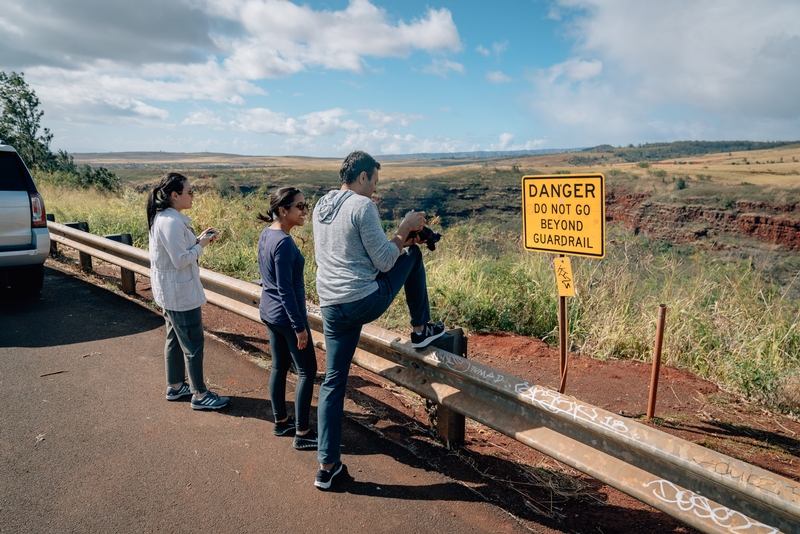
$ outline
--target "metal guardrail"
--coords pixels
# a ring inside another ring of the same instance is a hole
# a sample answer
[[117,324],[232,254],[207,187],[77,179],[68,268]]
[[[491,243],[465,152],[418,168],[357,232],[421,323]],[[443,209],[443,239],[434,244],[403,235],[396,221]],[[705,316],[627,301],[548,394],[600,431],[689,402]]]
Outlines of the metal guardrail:
[[[800,533],[800,483],[705,448],[570,397],[439,349],[414,350],[406,338],[372,325],[365,325],[353,363],[502,433],[630,495],[704,532],[761,534]],[[148,252],[51,222],[48,226],[54,241],[149,277]],[[259,322],[258,305],[261,290],[258,286],[201,268],[200,274],[209,302]],[[322,322],[318,310],[310,308],[308,317],[313,329],[322,331]],[[315,344],[324,350],[324,341]]]

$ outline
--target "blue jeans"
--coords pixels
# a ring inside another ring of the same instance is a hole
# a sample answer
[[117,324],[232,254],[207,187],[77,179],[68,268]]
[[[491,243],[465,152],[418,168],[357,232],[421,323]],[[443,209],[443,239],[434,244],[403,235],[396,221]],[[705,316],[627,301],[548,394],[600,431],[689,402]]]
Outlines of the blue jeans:
[[165,362],[167,384],[179,384],[186,380],[187,372],[191,391],[196,394],[204,394],[207,390],[203,377],[204,337],[201,308],[199,307],[191,310],[178,312],[164,309],[163,313],[166,325]]
[[426,325],[430,320],[430,309],[427,292],[426,275],[420,249],[414,244],[407,254],[401,254],[392,269],[377,276],[378,290],[368,296],[355,302],[321,307],[326,348],[326,378],[319,391],[318,410],[318,460],[322,465],[340,461],[342,426],[345,392],[351,362],[359,340],[362,326],[375,320],[386,311],[402,287],[404,288],[412,326]]
[[291,326],[278,326],[265,322],[269,333],[270,346],[272,358],[272,366],[269,382],[272,407],[275,421],[281,420],[287,417],[286,400],[286,378],[292,361],[294,361],[297,372],[298,381],[295,390],[295,410],[296,428],[300,431],[310,430],[309,415],[313,393],[313,383],[317,369],[316,357],[310,330],[307,324],[308,342],[305,348],[301,350],[297,348],[297,337]]

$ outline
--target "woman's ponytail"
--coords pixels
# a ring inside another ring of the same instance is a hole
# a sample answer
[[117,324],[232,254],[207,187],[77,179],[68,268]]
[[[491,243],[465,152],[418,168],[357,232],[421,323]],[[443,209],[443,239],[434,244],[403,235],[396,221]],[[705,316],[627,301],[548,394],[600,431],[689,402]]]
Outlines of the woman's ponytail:
[[270,210],[265,214],[258,214],[256,218],[267,223],[272,223],[279,219],[279,207],[287,207],[293,203],[295,197],[302,192],[298,189],[293,187],[282,187],[271,193],[269,197],[270,203]]
[[152,229],[156,213],[171,207],[171,193],[176,192],[180,195],[183,191],[184,184],[187,179],[184,175],[172,172],[163,176],[159,184],[155,186],[148,196],[146,207],[148,223],[148,232]]

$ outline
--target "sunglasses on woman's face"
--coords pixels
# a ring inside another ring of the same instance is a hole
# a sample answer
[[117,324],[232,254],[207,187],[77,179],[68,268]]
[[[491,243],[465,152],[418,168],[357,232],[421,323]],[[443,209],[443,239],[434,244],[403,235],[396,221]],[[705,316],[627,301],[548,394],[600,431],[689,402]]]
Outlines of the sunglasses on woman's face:
[[307,202],[296,202],[298,203],[293,203],[288,205],[287,208],[292,208],[290,207],[295,206],[301,211],[309,210],[310,206]]

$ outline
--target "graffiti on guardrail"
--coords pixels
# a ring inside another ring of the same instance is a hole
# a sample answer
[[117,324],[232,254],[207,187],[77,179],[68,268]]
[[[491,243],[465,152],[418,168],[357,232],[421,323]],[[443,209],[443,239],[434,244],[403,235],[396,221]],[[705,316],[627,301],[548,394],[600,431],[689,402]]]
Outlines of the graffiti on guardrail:
[[651,489],[654,496],[663,502],[676,505],[681,511],[693,513],[699,518],[713,521],[716,525],[729,529],[730,532],[760,534],[779,534],[780,530],[776,528],[754,520],[732,509],[713,503],[709,499],[691,491],[682,488],[666,480],[660,479],[644,484],[645,488]]
[[604,428],[619,434],[629,434],[629,429],[625,422],[604,411],[591,406],[582,404],[553,390],[548,389],[525,382],[521,382],[515,386],[515,390],[521,397],[526,398],[543,409],[553,413],[560,413]]
[[578,402],[555,391],[531,384],[525,381],[507,380],[513,378],[499,373],[496,370],[475,364],[469,360],[456,355],[440,351],[432,350],[425,358],[435,363],[457,372],[467,374],[479,379],[497,384],[504,383],[503,387],[547,411],[553,413],[560,413],[604,428],[619,434],[629,434],[629,429],[623,420],[615,417],[607,412]]
[[762,491],[778,495],[787,490],[796,496],[800,495],[800,489],[797,485],[779,484],[776,480],[763,477],[749,470],[744,469],[739,465],[729,462],[712,459],[713,461],[700,457],[696,457],[692,460],[697,464],[716,474],[733,478],[755,487]]

